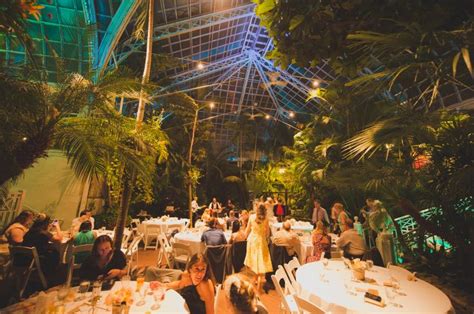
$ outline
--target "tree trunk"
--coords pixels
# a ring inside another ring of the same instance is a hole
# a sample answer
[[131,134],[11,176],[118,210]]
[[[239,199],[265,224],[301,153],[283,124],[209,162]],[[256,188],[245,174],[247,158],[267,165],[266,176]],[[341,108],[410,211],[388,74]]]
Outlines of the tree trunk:
[[121,198],[120,207],[120,212],[117,220],[114,243],[115,249],[119,250],[121,249],[123,236],[129,209],[132,194],[133,186],[133,182],[135,182],[136,176],[135,172],[133,171],[129,178],[124,178],[124,184]]
[[[154,12],[153,13],[154,5],[154,0],[149,0],[148,11],[148,21],[147,36],[146,57],[144,66],[144,70],[142,78],[142,85],[148,84],[150,75],[152,63],[153,34]],[[143,122],[145,109],[145,102],[143,98],[144,96],[144,91],[143,87],[141,88],[139,102],[136,121],[137,121],[137,129],[141,128]]]
[[[120,213],[117,222],[115,234],[115,249],[121,249],[122,240],[131,199],[133,187],[136,179],[136,172],[132,171],[129,180],[125,178],[120,207]],[[148,16],[147,39],[146,56],[142,81],[142,85],[147,84],[149,80],[152,62],[153,29],[154,17],[154,0],[148,0]],[[136,122],[136,128],[137,134],[141,130],[143,122],[145,109],[145,102],[143,98],[144,94],[143,85],[140,92],[139,103]]]
[[[197,124],[199,109],[196,109],[193,124],[192,133],[191,137],[189,150],[188,155],[188,163],[191,170],[192,160],[192,154]],[[193,224],[192,218],[193,214],[191,205],[193,196],[192,193],[192,183],[191,178],[188,178],[188,208],[189,212],[190,226],[194,225]]]

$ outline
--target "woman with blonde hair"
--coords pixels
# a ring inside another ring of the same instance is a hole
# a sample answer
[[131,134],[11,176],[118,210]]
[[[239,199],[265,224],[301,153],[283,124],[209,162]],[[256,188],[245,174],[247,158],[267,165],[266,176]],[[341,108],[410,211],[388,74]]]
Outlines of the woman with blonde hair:
[[311,262],[320,260],[323,253],[325,258],[331,258],[330,254],[331,250],[331,238],[327,232],[327,228],[322,221],[318,221],[316,225],[316,229],[313,231],[312,235],[313,251],[313,255],[307,257],[307,262]]
[[225,296],[225,309],[230,313],[238,314],[251,313],[266,314],[268,312],[258,299],[256,292],[252,284],[248,281],[242,278],[237,273],[228,277],[227,278],[223,285],[223,288]]
[[244,264],[257,275],[257,291],[261,292],[263,278],[265,273],[272,272],[273,270],[271,259],[269,251],[267,237],[268,239],[270,233],[268,220],[266,214],[266,207],[262,204],[258,207],[256,215],[252,215],[249,220],[246,230],[247,238],[247,249]]

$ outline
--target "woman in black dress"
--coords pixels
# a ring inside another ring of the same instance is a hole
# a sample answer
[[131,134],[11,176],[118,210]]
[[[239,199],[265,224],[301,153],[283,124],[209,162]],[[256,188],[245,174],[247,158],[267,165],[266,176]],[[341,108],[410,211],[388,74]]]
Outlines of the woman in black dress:
[[191,258],[187,265],[186,270],[182,275],[181,279],[177,281],[165,284],[166,288],[177,290],[185,300],[191,314],[214,314],[214,284],[212,279],[212,273],[208,261],[204,255],[200,254],[194,254]]
[[102,235],[97,238],[94,243],[91,255],[87,258],[81,266],[79,273],[81,279],[93,281],[99,279],[103,279],[107,280],[114,279],[119,279],[127,273],[126,268],[127,264],[125,254],[120,250],[113,250],[113,240],[107,235]]

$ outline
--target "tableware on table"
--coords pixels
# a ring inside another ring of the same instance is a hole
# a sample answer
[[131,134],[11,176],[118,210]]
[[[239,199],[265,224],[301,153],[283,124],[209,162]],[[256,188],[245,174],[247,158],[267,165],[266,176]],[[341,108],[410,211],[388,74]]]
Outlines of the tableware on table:
[[121,284],[122,288],[126,288],[126,289],[130,288],[131,284],[131,277],[127,275],[121,277]]
[[164,298],[166,292],[165,288],[160,282],[156,281],[152,281],[149,285],[150,290],[152,291],[155,302],[150,309],[154,310],[158,310],[159,309]]
[[97,299],[100,298],[100,294],[102,289],[102,281],[94,281],[92,287],[93,285],[92,294],[93,299]]
[[388,300],[390,304],[396,307],[402,307],[402,305],[395,302],[394,302],[396,294],[393,288],[387,287],[385,287],[385,292]]
[[327,270],[327,268],[329,261],[327,258],[322,258],[322,262],[325,270],[326,268]]
[[347,292],[351,295],[352,295],[356,296],[357,294],[353,285],[351,282],[346,282],[344,283],[344,287],[345,287]]
[[140,291],[144,283],[145,279],[144,277],[137,277],[136,280],[136,290],[137,292]]
[[143,285],[138,291],[139,296],[140,298],[138,302],[136,304],[137,306],[141,306],[145,305],[145,298],[147,294],[148,288],[147,286]]
[[58,301],[63,302],[65,300],[69,293],[69,289],[71,289],[66,285],[61,285],[63,286],[59,286],[58,293],[57,292],[57,297]]
[[79,288],[79,300],[82,300],[86,298],[86,294],[88,291],[90,286],[90,282],[88,281],[84,281],[80,283]]
[[371,270],[373,268],[373,264],[374,265],[372,260],[366,260],[367,270]]

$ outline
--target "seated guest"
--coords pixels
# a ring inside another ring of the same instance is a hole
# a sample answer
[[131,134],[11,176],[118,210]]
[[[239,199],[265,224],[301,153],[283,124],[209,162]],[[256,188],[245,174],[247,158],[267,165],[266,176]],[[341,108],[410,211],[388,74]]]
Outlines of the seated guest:
[[[63,237],[60,229],[59,224],[56,220],[51,223],[51,221],[49,217],[45,215],[40,215],[35,221],[29,231],[24,236],[23,246],[32,247],[36,248],[40,259],[40,263],[43,271],[48,278],[51,275],[56,271],[60,261],[59,252],[53,242],[61,243]],[[51,227],[55,232],[54,236],[49,230]]]
[[289,256],[293,256],[295,254],[295,250],[296,248],[299,244],[299,239],[296,233],[292,232],[291,229],[291,224],[288,220],[282,223],[282,228],[276,232],[274,236],[273,237],[273,243],[278,246],[285,246]]
[[79,217],[73,219],[71,225],[71,236],[73,236],[77,233],[79,232],[80,227],[82,223],[89,220],[88,217],[87,211],[81,211]]
[[362,257],[366,251],[366,245],[364,240],[360,234],[354,228],[353,221],[348,218],[343,225],[345,229],[337,241],[336,244],[340,249],[344,250],[344,257],[351,259],[358,258],[362,258]]
[[212,217],[209,221],[208,225],[210,229],[205,231],[202,235],[201,238],[201,242],[205,242],[207,246],[215,246],[220,245],[227,244],[227,241],[225,237],[224,233],[222,229],[217,228],[217,219]]
[[195,254],[190,258],[185,271],[182,275],[180,280],[165,284],[165,287],[169,289],[177,290],[185,300],[191,314],[214,314],[214,286],[212,274],[207,258],[201,254]]
[[240,222],[237,220],[235,220],[232,225],[232,233],[229,243],[234,243],[239,242],[246,241],[246,237],[245,228],[242,228]]
[[229,213],[229,219],[228,217],[226,224],[227,222],[227,229],[231,229],[234,221],[238,221],[239,219],[235,217],[235,213],[234,210],[230,210]]
[[321,221],[317,221],[316,225],[316,229],[312,232],[312,242],[314,247],[313,250],[313,255],[307,257],[307,262],[311,262],[320,260],[323,252],[325,258],[330,258],[331,250],[331,238],[328,234],[326,225]]
[[91,253],[82,264],[79,273],[81,279],[93,281],[99,279],[119,279],[127,273],[126,266],[127,266],[125,254],[120,250],[113,250],[113,240],[107,235],[101,235],[95,240]]
[[201,220],[206,223],[210,220],[211,216],[211,214],[210,209],[205,209],[202,215],[201,216]]
[[243,314],[252,313],[265,314],[269,312],[266,309],[258,299],[254,286],[247,280],[238,274],[235,274],[228,277],[227,278],[223,285],[224,293],[225,296],[224,301],[223,308],[225,308],[227,313],[234,314]]
[[[84,221],[81,225],[79,231],[74,237],[73,243],[75,247],[76,246],[90,244],[94,243],[95,237],[95,236],[91,229],[91,222],[89,221]],[[75,254],[75,261],[73,261],[77,264],[82,264],[82,262],[91,254],[88,252],[80,252]]]
[[25,235],[28,231],[33,222],[34,217],[34,213],[29,210],[24,210],[6,227],[3,236],[4,237],[3,241],[8,243],[10,245],[21,245],[23,241]]
[[95,219],[92,215],[92,211],[88,209],[85,210],[85,211],[87,218],[88,222],[89,220],[91,224],[91,230],[94,230],[95,224]]

